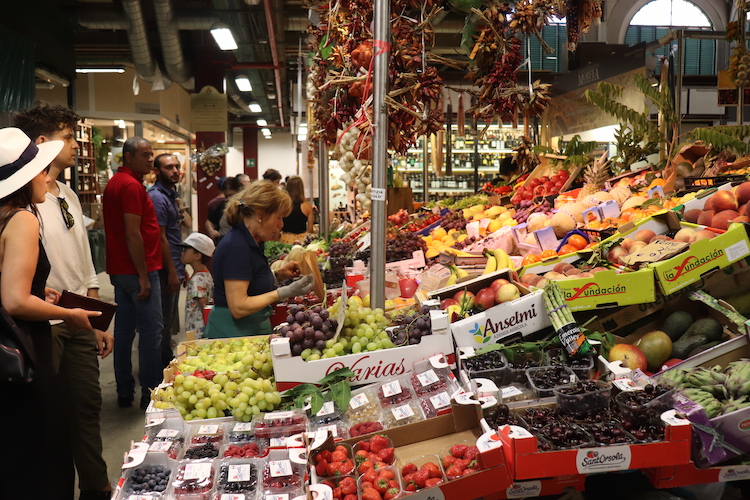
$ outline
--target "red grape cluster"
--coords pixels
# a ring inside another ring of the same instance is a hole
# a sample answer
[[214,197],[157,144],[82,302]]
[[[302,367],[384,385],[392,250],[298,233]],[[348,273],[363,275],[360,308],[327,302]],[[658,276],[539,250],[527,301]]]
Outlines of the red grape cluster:
[[[413,233],[399,232],[393,239],[389,239],[386,244],[386,262],[394,262],[413,258],[413,252],[419,250],[427,251],[427,245],[421,237]],[[370,254],[370,249],[357,253],[356,258],[362,260],[366,263],[369,262]]]
[[455,229],[459,231],[464,230],[468,222],[460,213],[456,212],[452,212],[443,218],[443,220],[439,226],[447,230],[451,229]]
[[288,324],[280,327],[279,333],[290,339],[292,355],[299,356],[306,349],[318,349],[322,351],[326,348],[326,341],[334,337],[338,323],[335,318],[329,318],[329,311],[317,305],[311,309],[307,310],[297,305],[292,305],[289,309],[289,313],[286,319]]
[[324,270],[322,278],[325,283],[332,286],[339,287],[345,278],[346,274],[345,267],[351,267],[353,262],[352,258],[355,247],[355,242],[347,242],[339,241],[331,244],[329,251],[329,268]]
[[431,335],[431,322],[429,314],[429,308],[423,305],[420,310],[411,314],[401,315],[394,317],[395,328],[388,333],[394,345],[412,345],[419,344],[423,335]]
[[187,465],[183,465],[178,471],[174,483],[174,491],[177,498],[184,496],[188,496],[191,498],[206,498],[206,496],[201,496],[209,493],[213,486],[214,469],[210,468],[210,474],[208,477],[186,478],[186,473]]
[[536,204],[529,200],[524,200],[519,203],[520,208],[513,217],[519,224],[526,222],[529,216],[533,213],[543,213],[549,215],[553,214],[553,209],[550,203],[546,200],[540,204]]

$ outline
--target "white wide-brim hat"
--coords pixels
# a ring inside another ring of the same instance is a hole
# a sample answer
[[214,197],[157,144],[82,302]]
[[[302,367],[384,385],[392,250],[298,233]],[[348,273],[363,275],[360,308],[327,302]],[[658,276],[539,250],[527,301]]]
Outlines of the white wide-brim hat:
[[22,130],[12,127],[0,128],[0,198],[4,198],[20,189],[28,183],[54,160],[64,146],[64,142],[60,140],[49,141],[36,145],[31,140]]

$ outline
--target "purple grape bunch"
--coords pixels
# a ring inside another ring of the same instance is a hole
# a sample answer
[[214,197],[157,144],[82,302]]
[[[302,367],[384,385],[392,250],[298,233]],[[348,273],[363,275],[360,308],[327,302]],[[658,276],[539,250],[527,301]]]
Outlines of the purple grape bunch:
[[431,323],[428,306],[422,306],[420,310],[411,314],[399,315],[395,317],[393,321],[396,326],[388,333],[392,341],[396,346],[412,345],[420,344],[422,336],[431,335]]
[[292,305],[286,318],[287,324],[280,327],[278,333],[290,339],[292,355],[299,356],[306,349],[316,349],[323,351],[326,347],[326,341],[334,337],[338,324],[337,319],[329,317],[329,311],[318,305],[306,310],[303,306]]

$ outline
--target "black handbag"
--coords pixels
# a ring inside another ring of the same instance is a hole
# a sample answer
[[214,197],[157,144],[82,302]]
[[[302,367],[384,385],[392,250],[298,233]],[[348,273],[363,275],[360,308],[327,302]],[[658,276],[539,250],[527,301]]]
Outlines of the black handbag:
[[33,344],[29,334],[18,326],[13,317],[0,305],[0,382],[21,383],[30,383],[34,377],[34,370],[35,354]]

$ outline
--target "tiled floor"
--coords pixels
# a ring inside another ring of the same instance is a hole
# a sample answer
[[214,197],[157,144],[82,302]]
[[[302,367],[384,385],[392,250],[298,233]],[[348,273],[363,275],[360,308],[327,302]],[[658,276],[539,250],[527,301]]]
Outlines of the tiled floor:
[[[108,465],[108,471],[114,485],[119,478],[124,453],[130,449],[131,441],[141,441],[144,428],[144,412],[138,408],[137,404],[130,408],[122,409],[117,407],[112,355],[100,363],[101,372],[100,381],[103,390],[104,402],[102,414],[102,431],[104,447],[104,457]],[[749,497],[743,497],[738,488],[728,485],[722,494],[713,487],[710,492],[706,488],[666,492],[651,489],[644,475],[633,473],[628,474],[614,474],[590,478],[588,489],[583,495],[573,492],[569,494],[551,498],[564,498],[568,500],[660,500],[677,500],[681,499],[696,500],[738,500]],[[99,277],[100,283],[100,295],[103,299],[114,300],[112,287],[106,274],[102,273]],[[133,361],[137,364],[137,338],[133,350]],[[178,342],[184,340],[184,332],[177,337]]]

